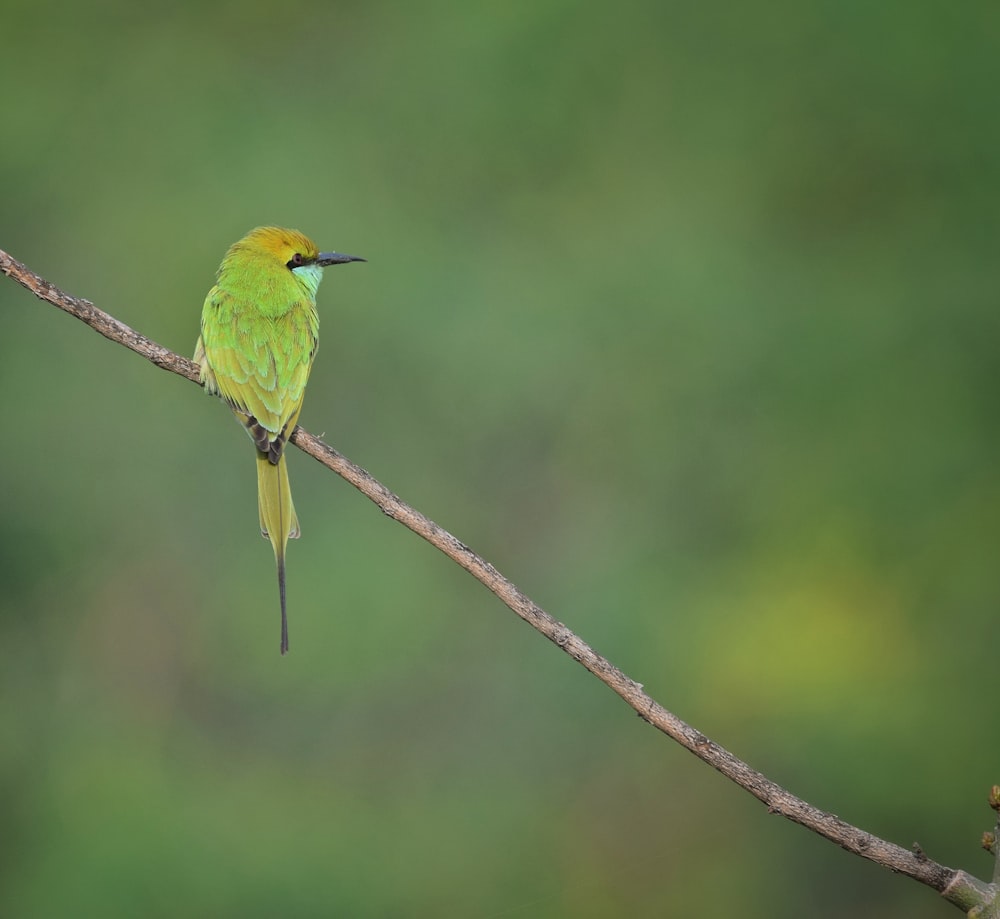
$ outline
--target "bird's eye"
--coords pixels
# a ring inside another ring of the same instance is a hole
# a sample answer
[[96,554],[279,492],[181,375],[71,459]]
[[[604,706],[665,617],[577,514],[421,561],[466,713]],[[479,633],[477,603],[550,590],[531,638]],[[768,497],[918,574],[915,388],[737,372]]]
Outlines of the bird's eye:
[[301,253],[296,252],[294,255],[286,264],[290,270],[305,264],[305,260]]

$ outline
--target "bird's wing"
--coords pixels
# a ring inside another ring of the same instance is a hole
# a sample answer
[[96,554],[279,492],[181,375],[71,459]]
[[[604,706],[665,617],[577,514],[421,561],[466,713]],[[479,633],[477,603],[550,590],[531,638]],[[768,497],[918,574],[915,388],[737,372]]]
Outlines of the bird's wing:
[[202,320],[203,378],[237,413],[261,452],[271,453],[276,463],[300,410],[318,339],[318,327],[313,306],[307,301],[295,303],[285,315],[275,318],[262,316],[254,303],[249,303],[216,286],[210,291],[205,303]]

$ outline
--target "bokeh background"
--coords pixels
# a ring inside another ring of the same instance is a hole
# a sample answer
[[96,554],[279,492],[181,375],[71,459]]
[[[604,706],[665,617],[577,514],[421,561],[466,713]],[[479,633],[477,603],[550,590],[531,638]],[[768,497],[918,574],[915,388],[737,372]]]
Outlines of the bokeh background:
[[[1000,777],[996,713],[998,444],[999,8],[993,3],[525,3],[47,3],[3,2],[0,248],[177,352],[192,353],[204,296],[225,248],[253,225],[284,223],[370,263],[329,270],[320,294],[321,346],[301,421],[486,557],[669,708],[799,795],[871,831],[984,877],[992,870],[978,837],[991,824],[985,793]],[[0,386],[6,411],[0,525],[0,913],[7,916],[659,917],[684,915],[934,917],[952,911],[932,891],[859,860],[779,818],[665,739],[457,568],[312,460],[292,450],[290,474],[305,534],[288,556],[292,654],[280,659],[272,551],[257,533],[253,452],[223,406],[0,278]]]

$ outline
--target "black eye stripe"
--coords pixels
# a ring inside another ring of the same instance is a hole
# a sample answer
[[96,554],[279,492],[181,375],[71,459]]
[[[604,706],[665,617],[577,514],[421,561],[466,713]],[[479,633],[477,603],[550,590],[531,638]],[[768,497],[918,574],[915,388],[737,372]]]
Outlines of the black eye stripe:
[[285,265],[290,269],[306,264],[306,260],[301,253],[296,252],[292,258]]

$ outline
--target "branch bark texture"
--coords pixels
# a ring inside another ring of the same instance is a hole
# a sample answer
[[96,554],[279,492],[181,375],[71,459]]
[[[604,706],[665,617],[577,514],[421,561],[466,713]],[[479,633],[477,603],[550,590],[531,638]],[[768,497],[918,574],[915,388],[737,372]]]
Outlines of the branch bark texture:
[[[636,682],[590,647],[585,641],[526,596],[496,568],[447,531],[403,501],[379,481],[316,436],[298,426],[290,439],[294,445],[351,483],[386,514],[429,542],[478,580],[516,614],[610,688],[643,719],[766,805],[769,811],[809,829],[846,850],[939,891],[949,902],[972,915],[991,916],[998,905],[997,886],[932,861],[916,845],[912,851],[873,835],[793,795],[660,705]],[[0,249],[0,270],[44,301],[75,316],[108,339],[129,348],[161,368],[198,383],[200,374],[194,362],[170,351],[101,310],[88,300],[70,296]]]

